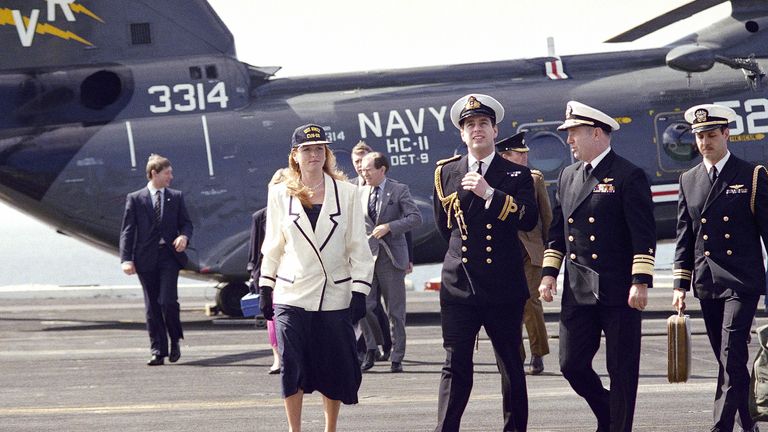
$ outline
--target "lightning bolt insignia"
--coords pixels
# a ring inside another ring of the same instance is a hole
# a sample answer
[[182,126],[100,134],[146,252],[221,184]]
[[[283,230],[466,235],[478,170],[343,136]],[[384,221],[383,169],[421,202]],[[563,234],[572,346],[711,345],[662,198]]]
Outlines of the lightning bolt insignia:
[[84,14],[95,20],[100,21],[98,22],[104,23],[104,21],[98,16],[92,12],[87,8],[79,3],[74,3],[74,2],[70,4],[70,8],[73,12],[80,13]]
[[[47,23],[38,23],[35,29],[35,33],[42,35],[46,34],[66,40],[73,40],[88,46],[94,46],[91,42],[70,31],[66,31]],[[16,25],[12,13],[11,9],[5,8],[0,8],[0,26],[5,25]],[[82,8],[85,12],[78,11],[78,13],[84,13],[89,16],[93,15],[97,19],[102,22],[100,18],[82,6],[77,4],[79,10]],[[29,27],[29,17],[23,15],[24,26]],[[74,8],[75,4],[72,5]]]

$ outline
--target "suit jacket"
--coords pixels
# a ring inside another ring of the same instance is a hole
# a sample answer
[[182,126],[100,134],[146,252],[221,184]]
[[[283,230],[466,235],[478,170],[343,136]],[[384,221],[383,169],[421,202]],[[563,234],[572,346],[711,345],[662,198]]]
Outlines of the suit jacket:
[[[412,231],[405,231],[405,237],[408,249],[408,262],[411,263],[413,262],[413,255],[414,251],[412,239]],[[361,186],[362,187],[361,183],[364,183],[363,179],[360,176],[347,180],[351,183],[357,186]],[[365,214],[367,214],[367,206],[365,209]]]
[[557,277],[564,258],[566,266],[562,303],[567,304],[600,304],[613,306],[626,305],[631,284],[642,283],[652,286],[655,257],[656,237],[652,198],[649,184],[643,170],[616,154],[611,150],[584,181],[584,165],[581,161],[565,168],[559,178],[552,224],[549,234],[548,248],[544,254],[543,275]]
[[729,295],[732,290],[742,294],[755,295],[765,294],[765,275],[760,238],[768,245],[768,176],[764,167],[756,168],[754,164],[742,160],[731,154],[713,186],[704,165],[700,164],[681,175],[678,213],[677,242],[674,269],[674,287],[689,290],[692,280],[696,297],[703,298],[718,298]]
[[250,238],[250,243],[248,263],[246,269],[250,274],[255,283],[258,283],[260,275],[260,266],[262,258],[261,249],[265,234],[266,224],[266,215],[267,208],[263,207],[252,214],[252,224]]
[[121,262],[133,261],[137,272],[152,270],[157,261],[160,238],[164,239],[165,243],[174,251],[174,255],[180,266],[185,267],[188,261],[186,253],[176,253],[173,247],[173,242],[179,235],[185,235],[190,241],[193,233],[193,226],[187,212],[182,192],[177,190],[166,188],[164,195],[163,215],[159,226],[155,220],[154,206],[148,188],[146,187],[127,195],[125,210],[122,223],[119,247]]
[[274,303],[300,307],[310,311],[328,311],[348,308],[353,291],[369,294],[374,262],[365,236],[364,217],[360,204],[361,189],[345,181],[338,181],[325,174],[325,194],[320,213],[314,230],[300,201],[287,193],[285,183],[269,186],[266,231],[261,251],[263,255],[259,285],[274,287]]
[[540,267],[543,263],[543,257],[548,233],[552,220],[552,212],[548,194],[543,176],[541,172],[537,170],[531,170],[534,185],[536,201],[539,213],[539,219],[534,229],[527,232],[519,232],[518,236],[524,248],[524,252],[530,257],[531,264]]
[[526,231],[534,228],[539,217],[534,196],[532,177],[528,168],[508,161],[496,154],[483,177],[494,190],[488,209],[485,200],[462,188],[461,180],[468,171],[468,157],[464,155],[440,161],[435,176],[434,207],[436,224],[440,233],[449,244],[444,260],[442,274],[441,303],[494,304],[524,301],[530,296],[524,273],[521,247],[518,237],[518,229]]
[[[387,177],[384,189],[379,192],[379,210],[377,214],[377,218],[374,222],[368,214],[368,205],[372,191],[372,186],[365,186],[361,195],[361,208],[365,216],[365,225],[369,246],[374,258],[383,252],[387,254],[396,268],[402,270],[407,269],[409,262],[409,252],[405,233],[419,226],[422,222],[421,214],[410,194],[408,186]],[[381,239],[374,238],[371,234],[376,225],[389,224],[390,232]]]

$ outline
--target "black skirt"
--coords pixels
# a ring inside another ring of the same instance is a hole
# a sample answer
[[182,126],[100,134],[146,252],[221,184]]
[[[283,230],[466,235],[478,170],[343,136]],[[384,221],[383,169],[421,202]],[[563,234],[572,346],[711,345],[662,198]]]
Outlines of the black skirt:
[[354,331],[349,310],[325,311],[310,312],[298,307],[285,305],[276,305],[274,321],[281,363],[282,394],[284,398],[294,395],[300,390],[307,394],[317,390],[329,399],[339,400],[345,404],[358,404],[357,394],[362,380],[362,374],[358,363]]

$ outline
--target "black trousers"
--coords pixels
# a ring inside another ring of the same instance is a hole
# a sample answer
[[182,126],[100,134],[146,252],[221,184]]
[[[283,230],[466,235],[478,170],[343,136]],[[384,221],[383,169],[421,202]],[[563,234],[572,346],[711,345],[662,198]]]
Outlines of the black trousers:
[[737,417],[742,428],[749,430],[753,424],[748,407],[748,398],[750,374],[747,364],[749,357],[747,340],[760,296],[744,296],[734,293],[728,297],[719,299],[700,299],[701,309],[710,343],[718,363],[718,379],[713,411],[714,419],[714,432],[732,432]]
[[[616,431],[627,432],[632,430],[633,418],[638,384],[641,338],[641,316],[640,311],[624,306],[607,306],[599,305],[563,305],[561,309],[559,354],[561,372],[577,394],[584,398],[597,418],[598,431]],[[605,333],[607,370],[610,378],[610,391],[604,387],[599,377],[592,367],[593,359],[601,344],[601,333]]]
[[168,337],[174,342],[184,338],[180,318],[180,306],[178,302],[178,276],[180,267],[171,250],[169,245],[165,245],[160,248],[157,262],[154,269],[137,273],[143,289],[147,329],[149,334],[151,351],[152,355],[168,356]]
[[493,305],[441,304],[441,319],[446,359],[443,367],[439,391],[437,432],[450,432],[459,431],[463,413],[469,399],[473,383],[473,354],[476,336],[483,325],[494,347],[502,382],[504,432],[525,432],[527,428],[528,406],[527,391],[523,363],[519,351],[522,340],[522,319],[525,300],[518,303]]

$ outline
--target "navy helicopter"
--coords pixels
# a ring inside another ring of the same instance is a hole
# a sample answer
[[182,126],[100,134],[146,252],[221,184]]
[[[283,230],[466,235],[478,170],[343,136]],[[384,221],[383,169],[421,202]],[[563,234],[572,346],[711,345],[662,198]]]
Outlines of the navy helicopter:
[[[694,139],[682,116],[683,109],[698,103],[714,102],[733,107],[740,116],[731,128],[731,151],[744,159],[760,162],[768,160],[768,100],[761,63],[768,59],[768,0],[731,0],[732,15],[662,48],[592,54],[422,68],[275,79],[278,67],[256,67],[237,60],[232,34],[205,0],[33,0],[2,0],[0,12],[0,199],[66,233],[116,253],[125,194],[145,184],[144,163],[151,152],[170,157],[178,177],[173,186],[184,191],[195,228],[186,275],[220,281],[217,302],[224,314],[239,315],[239,298],[244,294],[250,214],[266,203],[266,185],[275,170],[287,164],[287,139],[297,125],[315,121],[325,126],[340,164],[353,175],[348,152],[361,139],[389,156],[393,177],[406,181],[426,221],[414,236],[416,264],[442,261],[445,245],[434,229],[431,200],[434,162],[464,150],[457,131],[451,126],[448,110],[455,99],[469,92],[490,93],[501,101],[514,100],[500,126],[500,137],[526,130],[531,166],[542,171],[550,184],[573,159],[562,132],[557,132],[567,100],[576,99],[612,113],[622,126],[621,139],[614,143],[615,150],[645,169],[652,185],[660,238],[673,236],[679,175],[699,161]],[[631,41],[726,0],[695,0],[613,38],[610,42]]]

